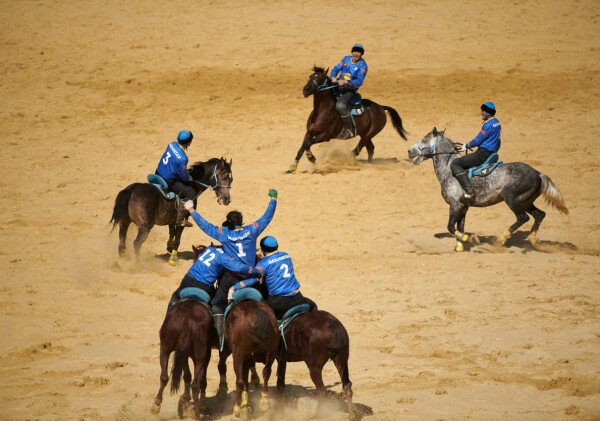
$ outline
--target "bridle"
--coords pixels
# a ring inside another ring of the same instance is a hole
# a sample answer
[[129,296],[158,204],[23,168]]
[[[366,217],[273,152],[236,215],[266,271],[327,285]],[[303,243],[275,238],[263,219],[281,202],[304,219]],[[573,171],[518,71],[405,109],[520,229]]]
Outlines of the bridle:
[[319,92],[335,88],[338,85],[328,85],[329,81],[327,77],[325,77],[323,82],[324,83],[320,84],[315,80],[315,78],[310,77],[310,81],[314,83],[316,87],[316,91]]
[[[210,184],[205,184],[199,181],[194,181],[207,189],[209,188],[213,190],[216,190],[220,188],[227,189],[231,189],[231,186],[224,186],[219,184],[217,174],[217,167],[219,166],[219,162],[216,162],[213,168],[213,173],[210,179]],[[214,185],[212,184],[212,180],[214,180]]]
[[450,152],[435,152],[435,148],[436,146],[444,137],[442,136],[438,138],[438,135],[436,135],[436,141],[431,145],[423,147],[421,147],[420,143],[416,146],[419,150],[421,158],[422,157],[429,157],[437,155],[449,155],[457,153],[456,149]]

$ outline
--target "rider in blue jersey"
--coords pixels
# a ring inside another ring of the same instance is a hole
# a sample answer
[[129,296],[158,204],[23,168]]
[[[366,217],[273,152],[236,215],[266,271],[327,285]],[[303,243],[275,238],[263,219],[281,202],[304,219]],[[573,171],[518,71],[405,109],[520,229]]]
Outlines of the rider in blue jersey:
[[[182,202],[193,201],[196,195],[196,190],[188,184],[192,179],[187,170],[188,157],[185,151],[191,145],[193,138],[193,134],[189,131],[183,130],[178,133],[177,140],[169,143],[159,162],[155,173],[163,178],[166,182],[170,190],[177,194]],[[185,219],[186,211],[183,206],[178,206],[176,225],[185,225]]]
[[[221,243],[225,253],[242,263],[253,267],[256,262],[256,242],[258,237],[266,228],[273,218],[276,208],[278,192],[274,189],[270,189],[268,193],[271,199],[263,216],[251,224],[243,226],[243,215],[238,211],[232,211],[228,213],[227,218],[222,227],[218,227],[205,220],[193,207],[193,202],[186,202],[185,206],[198,226],[209,236]],[[230,287],[234,284],[246,278],[230,271],[225,271],[219,282],[219,287],[211,303],[215,326],[222,325],[224,308],[227,302],[227,294]]]
[[[173,306],[180,298],[179,294],[184,288],[193,287],[201,289],[207,292],[213,300],[217,290],[214,285],[218,278],[225,269],[248,276],[253,275],[257,275],[261,273],[251,266],[240,262],[225,253],[222,248],[210,245],[203,250],[182,280],[179,287],[172,295],[167,310]],[[214,325],[221,340],[223,333],[223,315],[221,310],[221,315],[213,315]]]
[[470,180],[468,176],[468,169],[482,164],[488,159],[490,155],[499,151],[501,144],[501,124],[495,116],[496,112],[495,106],[493,102],[487,102],[481,105],[481,114],[483,122],[481,130],[473,140],[462,145],[460,151],[465,151],[474,147],[478,148],[474,153],[462,156],[453,160],[450,166],[453,175],[457,180],[465,192],[461,200],[466,204],[470,204],[475,194]]
[[[285,312],[297,305],[305,303],[311,305],[311,311],[317,309],[316,304],[308,298],[303,296],[300,290],[300,284],[295,276],[292,260],[288,253],[279,251],[277,240],[271,236],[265,236],[260,243],[260,247],[265,257],[258,262],[255,269],[262,273],[262,281],[266,283],[269,296],[267,302],[274,310],[277,319],[281,319]],[[230,294],[241,288],[252,286],[257,280],[253,278],[234,285]]]
[[341,61],[332,68],[331,75],[331,79],[334,84],[337,83],[342,94],[338,99],[336,103],[336,110],[340,116],[343,122],[342,139],[348,139],[354,136],[354,129],[352,119],[348,107],[348,103],[352,98],[363,83],[368,71],[368,65],[362,57],[364,54],[364,47],[360,44],[355,44],[351,50],[351,55],[343,57]]

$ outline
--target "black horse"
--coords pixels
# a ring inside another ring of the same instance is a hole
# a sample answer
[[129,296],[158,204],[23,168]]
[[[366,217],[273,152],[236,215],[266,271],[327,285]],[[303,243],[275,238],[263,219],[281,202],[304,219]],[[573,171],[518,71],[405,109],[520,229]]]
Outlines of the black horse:
[[[314,94],[314,102],[313,109],[307,121],[307,130],[302,144],[288,172],[292,173],[296,171],[298,163],[305,152],[308,160],[313,163],[317,161],[310,149],[312,145],[328,141],[337,137],[343,126],[342,121],[335,108],[336,100],[333,91],[335,87],[332,83],[327,71],[314,65],[313,72],[303,90],[304,98]],[[375,147],[372,140],[385,126],[387,121],[385,112],[389,113],[394,129],[406,141],[406,132],[403,126],[401,117],[394,108],[380,105],[368,99],[363,99],[364,112],[362,116],[355,118],[356,132],[361,138],[353,152],[356,157],[365,146],[367,150],[369,163],[372,161]]]
[[[138,227],[138,234],[134,241],[134,249],[137,257],[139,255],[141,247],[154,225],[169,225],[169,239],[167,245],[167,249],[171,256],[169,263],[174,266],[177,261],[177,252],[184,227],[175,225],[177,214],[177,200],[167,200],[156,187],[148,183],[134,183],[119,192],[116,198],[112,217],[113,229],[118,223],[119,227],[119,254],[123,255],[126,249],[126,239],[129,226],[132,222]],[[193,180],[192,185],[196,191],[196,198],[204,191],[209,188],[215,191],[218,203],[222,205],[227,205],[231,202],[230,191],[233,179],[231,167],[232,161],[228,162],[222,158],[213,158],[206,162],[197,162],[187,169]]]

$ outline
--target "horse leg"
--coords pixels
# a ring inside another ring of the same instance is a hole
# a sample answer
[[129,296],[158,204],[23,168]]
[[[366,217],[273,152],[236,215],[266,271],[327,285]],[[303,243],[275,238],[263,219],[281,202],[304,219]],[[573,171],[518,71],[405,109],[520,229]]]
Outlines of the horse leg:
[[184,418],[185,413],[189,408],[192,397],[190,391],[194,386],[192,383],[192,377],[191,372],[189,366],[189,361],[187,357],[183,360],[183,373],[184,387],[184,391],[180,398],[178,402],[178,414],[181,419]]
[[358,156],[363,148],[366,146],[366,142],[365,138],[361,136],[361,137],[357,145],[353,151],[354,156]]
[[253,359],[250,365],[250,384],[255,385],[259,385],[260,383],[260,378],[256,370],[256,363]]
[[[368,163],[372,162],[374,154],[375,146],[370,138],[365,138],[364,145],[366,148],[368,155]],[[361,141],[362,143],[362,138]],[[358,145],[357,148],[358,150]]]
[[129,219],[124,219],[120,221],[119,222],[119,242],[118,251],[120,256],[123,256],[125,252],[126,248],[126,239],[129,226],[131,222]]
[[170,226],[169,224],[169,238],[167,244],[167,249],[168,253],[171,253],[174,247],[173,248],[173,244],[175,239],[175,225],[171,224]]
[[248,394],[245,389],[244,374],[244,365],[245,363],[243,355],[241,355],[239,351],[233,351],[233,365],[234,371],[236,378],[236,399],[233,411],[233,416],[237,418],[241,417],[241,411],[242,407],[248,406]]
[[277,375],[277,388],[278,392],[283,393],[285,389],[285,379],[287,362],[284,357],[280,357],[278,360]]
[[534,217],[534,223],[530,232],[527,238],[533,246],[538,242],[536,235],[540,225],[544,218],[545,218],[546,214],[545,212],[539,209],[534,205],[532,204],[527,211],[530,214]]
[[511,197],[509,198],[505,198],[506,203],[516,216],[517,221],[509,227],[508,231],[504,232],[500,237],[498,241],[499,245],[504,246],[506,242],[512,235],[516,230],[524,224],[530,219],[520,202],[515,198]]
[[326,362],[316,361],[314,358],[306,362],[307,366],[308,366],[311,379],[315,385],[316,390],[318,394],[318,400],[315,418],[321,418],[326,414],[321,414],[323,406],[322,404],[326,396],[326,389],[322,379],[322,369]]
[[228,388],[226,376],[227,368],[226,361],[228,357],[231,353],[227,347],[223,351],[219,353],[218,369],[220,377],[220,381],[217,393],[217,398],[223,400],[227,397]]
[[178,250],[180,243],[182,232],[185,227],[183,226],[176,226],[171,223],[170,228],[171,231],[171,225],[173,225],[174,233],[174,239],[173,239],[171,255],[169,260],[169,264],[173,266],[177,265],[178,259]]
[[160,385],[159,390],[155,398],[151,411],[154,414],[159,414],[163,398],[163,392],[168,382],[169,377],[168,370],[168,362],[171,351],[167,347],[161,340],[160,353],[160,365],[161,369],[160,380]]
[[152,227],[149,227],[141,226],[139,227],[138,228],[138,233],[133,243],[136,256],[139,259],[141,247],[144,242],[147,238]]
[[267,356],[264,368],[262,373],[263,375],[263,389],[261,393],[260,408],[263,412],[267,411],[269,408],[269,398],[268,383],[271,375],[272,369],[272,365],[274,362],[275,358],[274,354],[270,353]]
[[453,204],[450,208],[449,220],[447,226],[448,231],[457,239],[457,243],[455,247],[455,252],[464,252],[464,243],[469,241],[469,235],[464,232],[464,227],[468,208],[462,205],[455,206]]
[[[203,418],[203,413],[206,409],[206,404],[205,402],[207,381],[206,376],[206,371],[210,357],[210,349],[208,349],[208,356],[205,355],[195,361],[195,367],[194,380],[192,384],[192,395],[194,407],[195,417],[198,421]],[[207,348],[208,348],[208,345],[204,344]]]
[[338,354],[333,361],[340,376],[341,381],[344,394],[346,398],[347,409],[349,414],[349,421],[355,421],[355,416],[353,408],[352,398],[353,394],[352,389],[352,383],[349,378],[348,359],[348,353]]
[[[309,150],[312,145],[326,141],[330,140],[329,134],[324,133],[313,137],[307,132],[305,136],[304,140],[296,156],[294,161],[290,167],[287,173],[293,173],[296,171],[299,161],[306,151]],[[312,153],[312,152],[307,153],[307,157],[311,163],[315,163],[316,159]]]

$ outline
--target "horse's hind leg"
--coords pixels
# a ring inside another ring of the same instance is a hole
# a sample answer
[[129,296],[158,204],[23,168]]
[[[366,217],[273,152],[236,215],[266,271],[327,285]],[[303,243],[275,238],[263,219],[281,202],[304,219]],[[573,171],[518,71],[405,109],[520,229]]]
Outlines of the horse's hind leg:
[[169,356],[171,352],[165,344],[161,343],[160,350],[160,364],[161,368],[160,381],[160,385],[159,390],[155,398],[151,411],[154,414],[159,414],[161,405],[163,398],[163,392],[168,382],[169,377],[168,372],[168,364]]
[[145,240],[146,240],[151,229],[151,227],[147,227],[141,226],[142,227],[138,227],[138,233],[135,240],[134,241],[134,248],[137,259],[138,257],[139,259],[141,247]]
[[533,246],[537,243],[537,239],[536,235],[540,225],[544,218],[545,218],[546,214],[545,212],[539,209],[534,205],[532,204],[527,211],[530,214],[534,217],[534,223],[531,229],[530,233],[527,238]]
[[334,363],[340,376],[341,381],[343,390],[346,400],[347,409],[349,414],[349,420],[351,421],[355,420],[352,399],[353,395],[352,388],[352,383],[349,378],[348,359],[348,353],[338,354],[334,359]]
[[218,369],[220,377],[220,381],[217,393],[217,399],[223,400],[226,398],[228,390],[227,377],[226,379],[227,368],[226,361],[231,352],[226,347],[223,351],[219,353]]
[[126,247],[126,241],[128,229],[131,222],[132,221],[126,220],[121,220],[119,223],[119,242],[118,251],[120,256],[121,256],[125,253]]
[[191,399],[190,389],[194,390],[193,389],[191,372],[189,366],[189,361],[186,356],[183,363],[183,373],[184,387],[184,391],[178,402],[178,414],[180,418],[184,417],[185,413],[189,407]]
[[274,354],[269,353],[267,356],[264,368],[262,373],[263,375],[263,389],[261,393],[260,408],[263,412],[269,410],[269,394],[268,385],[272,370],[272,365],[274,362],[275,358]]
[[517,199],[513,198],[505,198],[506,203],[516,216],[517,220],[514,224],[509,227],[508,231],[502,234],[499,239],[498,243],[503,246],[516,230],[524,224],[530,219],[522,205]]

